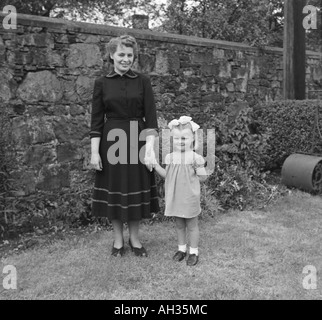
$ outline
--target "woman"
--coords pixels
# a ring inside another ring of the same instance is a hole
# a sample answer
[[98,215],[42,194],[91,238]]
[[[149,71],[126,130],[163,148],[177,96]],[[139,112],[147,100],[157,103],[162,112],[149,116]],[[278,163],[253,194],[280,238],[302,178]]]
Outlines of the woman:
[[94,86],[91,123],[91,165],[97,170],[93,196],[92,214],[96,216],[106,217],[112,222],[114,233],[114,240],[112,250],[112,256],[123,256],[124,252],[123,223],[127,222],[129,230],[129,245],[136,256],[147,256],[147,252],[139,240],[139,226],[141,218],[150,218],[152,212],[159,212],[159,207],[154,173],[152,169],[156,160],[153,148],[154,140],[157,133],[157,124],[156,109],[150,80],[144,75],[134,72],[131,68],[138,54],[137,43],[133,37],[125,35],[112,39],[108,44],[108,49],[114,68],[108,75],[96,79]]

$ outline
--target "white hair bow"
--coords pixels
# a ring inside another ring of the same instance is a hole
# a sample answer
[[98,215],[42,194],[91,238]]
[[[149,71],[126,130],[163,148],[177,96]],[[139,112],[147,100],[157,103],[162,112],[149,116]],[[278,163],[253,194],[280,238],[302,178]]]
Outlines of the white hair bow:
[[192,128],[193,133],[201,127],[193,121],[192,122],[192,118],[188,116],[182,116],[178,119],[175,119],[171,121],[168,125],[168,126],[172,131],[172,128],[179,125],[180,124],[184,125],[185,124],[190,123],[190,124]]

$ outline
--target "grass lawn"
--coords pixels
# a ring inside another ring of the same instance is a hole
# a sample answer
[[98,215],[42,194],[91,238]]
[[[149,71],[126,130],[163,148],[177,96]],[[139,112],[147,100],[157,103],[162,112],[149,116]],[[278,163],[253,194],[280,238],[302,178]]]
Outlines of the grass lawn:
[[[111,257],[112,233],[108,231],[99,231],[84,235],[70,235],[42,246],[37,245],[19,253],[12,253],[1,259],[0,271],[7,265],[14,265],[17,270],[17,290],[3,290],[2,280],[7,275],[0,273],[0,299],[120,299],[124,300],[149,299],[198,299],[212,300],[219,299],[322,299],[322,197],[294,191],[279,200],[272,206],[262,211],[232,211],[215,218],[203,217],[200,221],[200,263],[194,267],[189,267],[183,262],[175,263],[171,259],[176,249],[176,235],[173,223],[169,222],[142,225],[141,238],[149,253],[149,258],[136,258],[127,245],[125,257],[119,258]],[[303,268],[309,264],[317,269],[317,289],[309,290],[303,288],[303,279],[307,276],[303,272]]]

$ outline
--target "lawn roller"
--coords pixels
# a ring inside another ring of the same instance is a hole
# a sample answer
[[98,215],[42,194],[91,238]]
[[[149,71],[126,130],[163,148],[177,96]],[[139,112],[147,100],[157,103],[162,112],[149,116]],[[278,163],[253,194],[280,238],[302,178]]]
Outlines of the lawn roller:
[[286,158],[283,164],[282,169],[282,183],[289,187],[295,187],[303,190],[309,192],[316,194],[322,194],[322,155],[312,153],[313,152],[315,145],[316,132],[318,133],[318,137],[322,142],[322,137],[321,132],[319,128],[319,106],[317,106],[316,109],[314,131],[312,149],[311,153],[302,153],[300,152],[292,154]]

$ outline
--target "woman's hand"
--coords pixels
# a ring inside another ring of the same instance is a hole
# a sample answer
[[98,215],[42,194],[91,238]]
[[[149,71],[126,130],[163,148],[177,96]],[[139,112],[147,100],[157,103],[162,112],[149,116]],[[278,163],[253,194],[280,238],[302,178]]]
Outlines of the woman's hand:
[[99,154],[100,153],[92,153],[91,155],[91,159],[90,163],[94,169],[99,170],[97,171],[102,171],[102,163],[101,158]]
[[156,160],[154,151],[152,150],[146,150],[145,156],[144,158],[144,162],[147,167],[149,171],[152,171],[156,164]]
[[145,153],[144,162],[150,172],[153,170],[157,161],[156,160],[154,149],[154,145],[155,139],[154,135],[148,135],[146,138],[146,146]]

